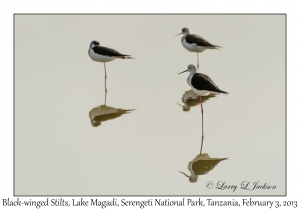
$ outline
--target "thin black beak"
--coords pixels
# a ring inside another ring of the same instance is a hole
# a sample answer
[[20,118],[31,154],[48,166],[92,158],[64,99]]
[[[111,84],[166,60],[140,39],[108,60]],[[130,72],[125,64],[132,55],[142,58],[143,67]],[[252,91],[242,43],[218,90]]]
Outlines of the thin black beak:
[[177,74],[179,74],[189,71],[187,70],[184,71]]
[[180,33],[174,36],[175,37],[181,34],[183,34],[183,32]]
[[187,177],[189,178],[191,176],[189,176],[183,172],[179,171],[179,172],[183,174]]

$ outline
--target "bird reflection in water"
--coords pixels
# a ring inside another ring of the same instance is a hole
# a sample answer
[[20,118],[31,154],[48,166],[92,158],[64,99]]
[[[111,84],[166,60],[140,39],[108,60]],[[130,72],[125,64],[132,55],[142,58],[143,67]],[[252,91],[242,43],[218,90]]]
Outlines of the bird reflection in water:
[[91,121],[91,125],[92,123],[93,127],[97,127],[101,125],[101,122],[114,119],[119,117],[122,115],[134,110],[135,109],[124,109],[116,108],[109,106],[106,105],[107,92],[105,92],[105,97],[104,104],[94,108],[89,112],[89,116]]
[[[179,104],[183,109],[183,111],[190,111],[190,108],[198,105],[199,103],[200,105],[200,96],[196,94],[193,90],[188,90],[183,94],[182,99],[183,105]],[[216,95],[214,94],[210,94],[206,96],[202,96],[202,103],[203,103],[211,98],[216,97]]]
[[183,174],[187,177],[188,177],[190,182],[193,183],[197,182],[198,180],[198,176],[207,174],[209,172],[216,167],[218,163],[222,161],[228,159],[226,158],[211,158],[207,153],[203,153],[196,156],[188,165],[188,170],[190,171],[191,175],[189,176],[183,172],[179,171]]
[[91,124],[95,127],[101,125],[101,122],[114,119],[119,117],[124,114],[128,113],[129,112],[134,110],[132,109],[128,109],[128,110],[116,108],[105,105],[101,105],[92,109],[89,113],[89,116],[91,120]]

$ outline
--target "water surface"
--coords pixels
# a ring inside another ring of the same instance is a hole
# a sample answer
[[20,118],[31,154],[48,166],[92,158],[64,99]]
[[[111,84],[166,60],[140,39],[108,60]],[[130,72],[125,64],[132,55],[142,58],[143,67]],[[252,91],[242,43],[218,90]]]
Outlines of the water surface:
[[[285,195],[285,15],[62,15],[16,15],[15,21],[15,195]],[[208,50],[199,54],[200,71],[210,76],[220,89],[229,92],[229,95],[219,95],[204,99],[204,139],[203,152],[213,158],[227,158],[206,174],[199,176],[197,182],[191,183],[180,171],[188,174],[188,164],[199,155],[201,138],[201,115],[198,97],[191,92],[186,80],[188,73],[177,75],[191,64],[196,65],[196,53],[191,53],[184,49],[180,41],[181,37],[174,37],[184,27],[188,27],[191,33],[199,34],[212,43],[222,46],[221,50]],[[104,64],[91,61],[87,52],[91,40],[98,40],[101,45],[113,48],[122,53],[131,55],[136,59],[128,60],[117,59],[106,64],[108,92],[105,105],[104,76]],[[207,189],[206,184],[211,181],[216,185],[220,180],[227,184],[240,186],[245,182],[275,185],[276,189],[248,190],[237,188],[233,193],[231,189]],[[104,116],[98,113],[100,108],[104,108],[109,115]],[[92,110],[96,111],[92,118],[89,117]]]

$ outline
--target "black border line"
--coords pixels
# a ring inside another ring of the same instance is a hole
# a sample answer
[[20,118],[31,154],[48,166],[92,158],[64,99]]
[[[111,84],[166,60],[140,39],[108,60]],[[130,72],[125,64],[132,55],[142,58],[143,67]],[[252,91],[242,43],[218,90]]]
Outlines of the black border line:
[[[152,13],[14,13],[13,16],[13,196],[16,197],[248,197],[286,197],[287,195],[287,13],[199,13]],[[79,15],[167,15],[165,16],[172,15],[263,15],[267,16],[274,15],[285,15],[285,195],[16,195],[15,188],[15,16],[18,15]]]

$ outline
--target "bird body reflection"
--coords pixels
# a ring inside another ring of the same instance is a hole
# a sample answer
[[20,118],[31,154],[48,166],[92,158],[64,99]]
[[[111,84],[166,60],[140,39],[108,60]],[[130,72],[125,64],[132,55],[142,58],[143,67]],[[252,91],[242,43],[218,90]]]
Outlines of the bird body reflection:
[[102,105],[92,109],[89,113],[89,115],[91,122],[94,127],[101,125],[101,122],[114,119],[119,117],[124,114],[134,110],[132,109],[128,109],[128,110],[116,108],[105,105]]
[[188,170],[190,171],[191,175],[189,176],[183,172],[179,171],[183,174],[187,177],[188,177],[190,182],[194,183],[198,181],[198,176],[206,174],[216,167],[218,163],[222,161],[228,159],[226,158],[211,158],[207,153],[203,153],[196,156],[188,165]]
[[[186,92],[182,95],[182,99],[183,105],[178,104],[183,107],[183,111],[190,111],[190,108],[198,105],[199,103],[200,105],[200,96],[197,94],[191,89],[192,90],[184,91]],[[203,103],[211,98],[215,97],[217,95],[210,93],[212,94],[210,94],[206,96],[202,96],[202,103]]]

